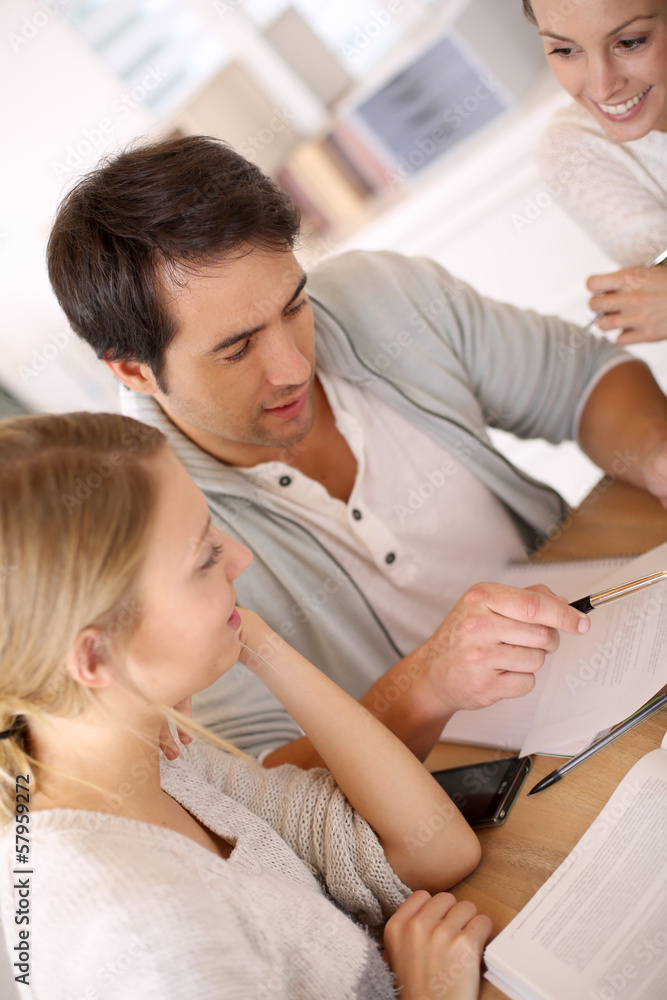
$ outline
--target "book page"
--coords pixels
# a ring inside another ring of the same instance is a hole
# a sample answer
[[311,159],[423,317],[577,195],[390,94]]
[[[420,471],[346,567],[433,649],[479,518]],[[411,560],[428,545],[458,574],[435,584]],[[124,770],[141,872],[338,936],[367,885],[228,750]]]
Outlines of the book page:
[[[548,658],[542,671],[545,675],[538,704],[521,750],[522,755],[539,752],[590,737],[596,732],[615,725],[637,710],[667,684],[667,656],[663,653],[667,642],[667,582],[662,582],[635,594],[594,610],[590,613],[591,627],[585,636],[561,635],[559,650]],[[593,590],[601,591],[667,568],[667,543],[632,561],[596,583]]]
[[[521,747],[530,729],[546,680],[546,671],[543,669],[536,674],[536,685],[530,693],[520,698],[505,699],[483,709],[457,712],[447,724],[440,738],[444,741],[470,744],[514,751]],[[591,593],[596,582],[613,568],[618,568],[630,561],[630,556],[608,559],[518,564],[510,566],[500,581],[516,587],[524,587],[538,583],[545,584],[555,593],[573,600]],[[571,755],[588,746],[592,733],[571,743],[568,747],[553,748],[554,752]]]
[[663,749],[649,753],[633,767],[575,848],[528,904],[487,948],[484,956],[493,982],[510,995],[546,1000],[665,1000],[667,977],[667,752]]

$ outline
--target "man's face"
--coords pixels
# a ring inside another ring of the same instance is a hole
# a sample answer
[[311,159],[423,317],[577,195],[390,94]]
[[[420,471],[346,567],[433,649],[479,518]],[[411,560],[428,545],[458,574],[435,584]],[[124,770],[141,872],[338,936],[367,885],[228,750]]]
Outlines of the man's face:
[[232,464],[251,464],[273,456],[256,452],[255,448],[280,449],[299,442],[309,431],[314,420],[312,395],[315,372],[315,339],[312,309],[303,288],[306,277],[291,251],[253,250],[245,255],[210,265],[194,276],[184,273],[167,287],[167,307],[176,321],[177,333],[165,354],[164,377],[168,393],[156,392],[155,398],[182,429],[206,449]]

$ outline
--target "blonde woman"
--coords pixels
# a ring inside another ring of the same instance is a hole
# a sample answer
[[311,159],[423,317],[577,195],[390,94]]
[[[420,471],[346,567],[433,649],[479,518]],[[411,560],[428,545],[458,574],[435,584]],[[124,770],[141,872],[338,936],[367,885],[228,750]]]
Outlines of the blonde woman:
[[[115,414],[15,418],[0,424],[0,765],[4,834],[0,843],[0,895],[6,946],[17,979],[38,1000],[79,997],[149,1000],[390,998],[400,986],[402,1000],[439,996],[446,981],[449,1000],[477,997],[480,952],[491,927],[488,919],[441,890],[463,878],[479,861],[479,842],[436,782],[410,752],[367,711],[283,642],[254,613],[235,607],[234,579],[251,562],[248,550],[212,525],[204,498],[156,430]],[[330,768],[305,771],[289,765],[266,771],[167,707],[181,702],[231,668],[239,656],[286,706]],[[189,733],[176,761],[161,759],[157,742],[166,716]],[[364,925],[378,929],[389,916],[384,942],[391,971]]]
[[602,330],[620,329],[619,344],[667,338],[667,267],[646,268],[667,246],[667,0],[523,0],[526,16],[539,27],[549,64],[559,82],[575,101],[555,114],[543,138],[540,150],[541,169],[551,191],[570,214],[623,269],[589,278],[588,289],[595,293],[590,302],[592,310],[608,314],[597,322]]

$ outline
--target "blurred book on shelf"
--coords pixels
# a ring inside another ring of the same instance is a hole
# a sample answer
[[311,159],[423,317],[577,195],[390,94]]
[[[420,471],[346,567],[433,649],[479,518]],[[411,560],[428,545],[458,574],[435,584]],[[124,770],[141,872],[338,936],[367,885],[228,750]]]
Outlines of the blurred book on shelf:
[[289,155],[276,177],[281,186],[290,194],[300,208],[305,219],[316,232],[348,225],[366,212],[366,203],[371,189],[337,151],[330,137],[301,142]]

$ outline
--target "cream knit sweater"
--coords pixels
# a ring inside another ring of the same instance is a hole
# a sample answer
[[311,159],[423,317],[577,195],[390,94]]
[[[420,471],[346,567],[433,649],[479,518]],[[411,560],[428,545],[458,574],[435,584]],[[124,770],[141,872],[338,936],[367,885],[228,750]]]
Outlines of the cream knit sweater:
[[606,253],[623,266],[646,264],[667,247],[667,132],[654,130],[638,140],[620,143],[608,138],[602,128],[584,108],[573,102],[554,115],[541,140],[539,154],[541,170],[552,196],[602,248]]
[[[59,809],[35,812],[31,815],[30,990],[19,984],[19,994],[43,1000],[323,1000],[382,1000],[395,996],[393,980],[371,935],[359,922],[378,927],[410,893],[388,864],[372,829],[350,806],[327,770],[303,771],[289,764],[259,773],[244,761],[210,747],[196,746],[182,751],[180,760],[162,767],[162,788],[212,830],[236,845],[225,861],[183,835],[145,823],[101,813]],[[13,823],[0,843],[0,897],[6,946],[14,963],[19,929],[12,920],[18,897],[12,887],[17,880]]]

